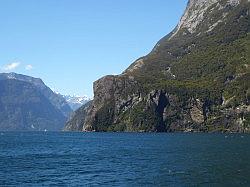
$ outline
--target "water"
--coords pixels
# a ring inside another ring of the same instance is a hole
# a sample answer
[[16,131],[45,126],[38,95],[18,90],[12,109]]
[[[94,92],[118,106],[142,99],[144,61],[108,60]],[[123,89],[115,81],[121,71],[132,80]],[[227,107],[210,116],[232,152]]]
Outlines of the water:
[[67,133],[35,132],[31,133],[11,132],[2,132],[0,135],[0,186],[12,185],[17,186],[40,186],[44,185],[67,186],[77,186],[81,185],[92,186],[201,186],[250,186],[250,135],[232,134],[150,134],[114,133]]

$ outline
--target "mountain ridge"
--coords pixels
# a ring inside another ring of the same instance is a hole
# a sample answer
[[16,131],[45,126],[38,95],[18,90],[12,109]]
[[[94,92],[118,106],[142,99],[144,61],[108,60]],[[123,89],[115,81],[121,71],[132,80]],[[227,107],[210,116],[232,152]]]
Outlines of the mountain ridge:
[[[186,10],[175,30],[160,40],[149,54],[140,58],[129,66],[121,75],[116,76],[108,75],[94,82],[94,99],[81,122],[82,129],[77,130],[82,131],[153,131],[160,132],[187,131],[201,131],[205,132],[212,131],[249,132],[250,126],[249,106],[250,92],[249,78],[250,74],[249,67],[250,41],[249,0],[208,0],[190,0]],[[74,127],[74,121],[82,116],[80,111],[66,126]]]
[[28,76],[20,74],[12,73],[1,73],[0,76],[0,130],[5,131],[59,131],[63,129],[63,126],[67,119],[70,115],[72,111],[69,107],[66,101],[60,96],[56,94],[48,87],[44,83],[41,79]]
[[17,73],[12,72],[10,73],[0,73],[0,80],[4,80],[8,79],[19,80],[21,81],[30,83],[37,87],[51,102],[57,108],[63,113],[65,117],[69,116],[72,111],[65,99],[60,95],[55,93],[47,86],[45,84],[40,78],[36,78],[29,76],[21,74],[17,74]]
[[91,100],[91,99],[86,96],[82,96],[72,95],[74,96],[68,95],[62,95],[69,105],[73,111],[75,111],[85,104]]

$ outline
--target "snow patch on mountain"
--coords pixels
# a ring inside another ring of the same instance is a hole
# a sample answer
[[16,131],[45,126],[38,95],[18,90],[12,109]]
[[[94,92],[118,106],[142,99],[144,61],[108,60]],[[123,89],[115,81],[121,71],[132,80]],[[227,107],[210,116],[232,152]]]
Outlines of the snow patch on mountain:
[[74,111],[81,107],[81,106],[85,104],[91,100],[88,96],[79,96],[75,95],[71,96],[72,95],[65,95],[67,96],[63,96],[69,105]]

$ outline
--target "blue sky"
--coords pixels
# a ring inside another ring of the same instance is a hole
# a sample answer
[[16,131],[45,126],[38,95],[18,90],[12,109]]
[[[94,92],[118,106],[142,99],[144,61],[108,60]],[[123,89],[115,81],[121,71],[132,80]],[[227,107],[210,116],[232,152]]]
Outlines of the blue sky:
[[177,24],[187,4],[187,0],[80,0],[0,0],[0,72],[15,72],[42,78],[48,86],[64,94],[72,94],[92,96],[92,83],[103,76],[110,74],[119,74],[129,66],[136,59],[147,54],[151,50],[158,40],[170,32]]

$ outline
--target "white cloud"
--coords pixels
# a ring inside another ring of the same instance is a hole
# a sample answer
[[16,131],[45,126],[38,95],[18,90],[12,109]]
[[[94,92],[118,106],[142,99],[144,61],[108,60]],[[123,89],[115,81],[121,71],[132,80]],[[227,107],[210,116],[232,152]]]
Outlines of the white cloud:
[[30,65],[26,65],[25,68],[25,70],[29,70],[28,71],[33,69],[33,66],[29,64]]
[[11,71],[17,68],[20,64],[20,62],[15,62],[8,64],[4,65],[1,69],[5,71]]

